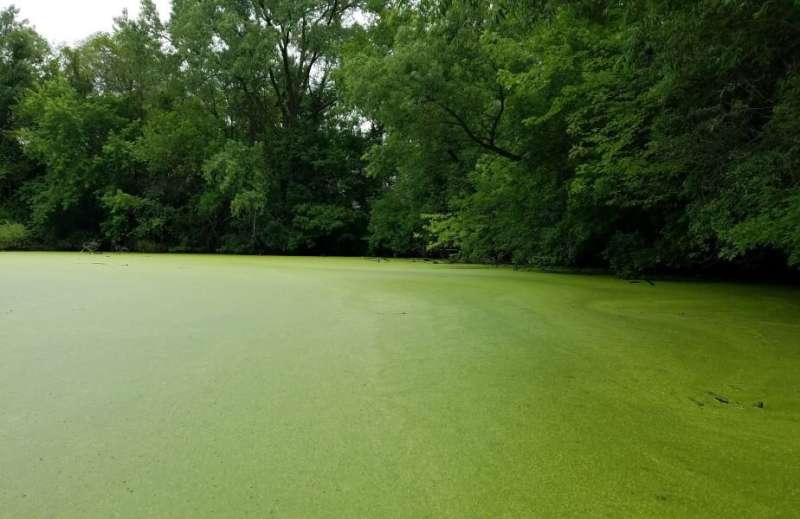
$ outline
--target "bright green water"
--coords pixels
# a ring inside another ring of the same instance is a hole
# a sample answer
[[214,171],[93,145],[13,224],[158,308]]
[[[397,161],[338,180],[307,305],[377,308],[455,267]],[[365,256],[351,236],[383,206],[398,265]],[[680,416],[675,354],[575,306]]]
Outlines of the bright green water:
[[[796,516],[800,507],[800,292],[776,287],[689,283],[632,284],[610,278],[511,272],[504,269],[342,259],[252,258],[185,256],[0,254],[0,516],[9,518],[276,517],[288,518],[763,517]],[[730,401],[718,402],[709,391]]]

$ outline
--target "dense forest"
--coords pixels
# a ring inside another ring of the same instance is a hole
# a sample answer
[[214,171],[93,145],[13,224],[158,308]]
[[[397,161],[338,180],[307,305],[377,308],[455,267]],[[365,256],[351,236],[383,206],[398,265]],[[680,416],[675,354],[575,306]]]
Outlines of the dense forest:
[[169,22],[162,22],[151,0],[143,0],[139,17],[119,16],[111,33],[94,35],[75,47],[53,48],[12,8],[0,12],[0,248],[79,250],[90,241],[106,250],[453,257],[464,261],[607,268],[627,277],[643,272],[796,271],[800,263],[800,2],[792,0],[623,0],[615,2],[584,0],[174,0]]

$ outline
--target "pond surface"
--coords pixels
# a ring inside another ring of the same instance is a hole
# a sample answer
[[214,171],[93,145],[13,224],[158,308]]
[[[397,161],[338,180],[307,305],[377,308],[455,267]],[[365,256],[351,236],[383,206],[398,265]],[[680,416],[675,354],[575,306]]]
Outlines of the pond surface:
[[579,517],[772,517],[796,515],[800,505],[800,291],[774,286],[697,283],[633,284],[608,277],[545,274],[405,261],[202,256],[0,253],[0,516],[17,518],[198,517],[364,518]]

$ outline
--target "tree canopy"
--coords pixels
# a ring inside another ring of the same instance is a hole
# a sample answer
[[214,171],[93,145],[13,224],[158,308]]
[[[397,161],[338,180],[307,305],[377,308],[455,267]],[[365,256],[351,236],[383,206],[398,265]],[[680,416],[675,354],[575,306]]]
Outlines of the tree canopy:
[[77,250],[89,239],[120,250],[328,254],[435,255],[480,262],[605,267],[627,276],[650,271],[702,272],[717,269],[798,269],[800,256],[800,5],[792,0],[599,1],[527,0],[174,0],[170,22],[162,22],[151,0],[143,0],[139,17],[119,16],[111,33],[94,35],[77,46],[53,49],[11,8],[0,12],[0,232],[14,228],[14,245]]

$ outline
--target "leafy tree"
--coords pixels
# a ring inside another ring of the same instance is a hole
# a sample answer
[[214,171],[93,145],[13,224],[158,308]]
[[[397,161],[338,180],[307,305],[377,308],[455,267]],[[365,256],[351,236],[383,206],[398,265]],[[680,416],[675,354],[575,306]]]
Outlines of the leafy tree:
[[48,45],[25,21],[18,19],[19,13],[13,6],[0,11],[0,218],[24,219],[25,212],[18,188],[23,183],[38,173],[37,165],[26,158],[14,133],[18,126],[14,113],[15,108],[22,98],[26,90],[47,77],[50,71]]
[[[345,21],[359,6],[360,2],[331,0],[279,1],[251,1],[206,0],[198,2],[175,1],[172,37],[182,63],[185,78],[192,91],[197,92],[207,109],[223,121],[228,138],[260,151],[262,157],[247,159],[248,174],[258,178],[242,188],[243,198],[235,193],[228,197],[235,219],[247,215],[250,250],[289,250],[312,245],[330,234],[361,233],[352,227],[360,218],[337,219],[342,225],[309,225],[309,206],[316,214],[333,206],[345,211],[366,205],[364,190],[365,178],[359,178],[364,138],[345,113],[337,111],[332,71],[338,64],[338,46],[352,30]],[[207,172],[219,167],[220,161],[219,156],[206,166]],[[343,211],[329,211],[325,214],[338,215]],[[268,234],[259,238],[259,229]]]
[[107,137],[125,121],[115,112],[119,101],[111,97],[82,98],[63,77],[57,77],[42,84],[25,97],[17,109],[20,117],[27,125],[17,133],[27,155],[46,166],[46,172],[25,184],[22,191],[31,208],[30,220],[34,230],[41,236],[53,239],[64,238],[76,233],[92,233],[98,228],[99,208],[95,192],[102,189],[106,183],[103,152]]
[[[373,206],[373,235],[378,242],[389,243],[388,229],[404,233],[406,239],[391,238],[403,250],[414,237],[427,235],[434,249],[457,247],[465,259],[533,264],[607,265],[628,276],[647,270],[702,270],[732,263],[756,265],[777,254],[796,265],[796,204],[795,147],[788,137],[794,129],[785,114],[796,113],[794,86],[798,61],[798,7],[791,2],[624,2],[613,4],[588,1],[475,2],[468,0],[434,0],[411,3],[391,3],[377,11],[378,23],[358,36],[346,50],[342,75],[348,100],[385,133],[383,139],[370,154],[370,171],[384,179],[386,192]],[[444,214],[425,227],[424,213]],[[430,184],[415,194],[409,187]],[[404,227],[383,222],[416,222]]]

